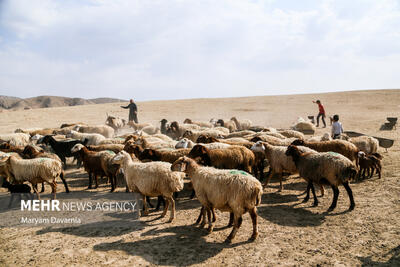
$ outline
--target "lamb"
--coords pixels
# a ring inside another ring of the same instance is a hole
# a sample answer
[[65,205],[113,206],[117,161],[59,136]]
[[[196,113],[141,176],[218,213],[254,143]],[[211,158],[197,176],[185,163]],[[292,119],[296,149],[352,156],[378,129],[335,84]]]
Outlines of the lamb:
[[[53,153],[45,152],[37,150],[35,147],[31,145],[27,145],[22,153],[24,157],[24,158],[28,159],[39,158],[50,158],[58,161],[61,163],[62,163],[61,159],[55,154]],[[68,193],[70,192],[67,184],[64,178],[63,179],[64,175],[63,176],[62,174],[61,179],[64,185],[66,193]],[[42,183],[42,188],[41,192],[44,192],[44,183]]]
[[83,165],[89,176],[89,182],[88,189],[92,189],[92,178],[96,179],[95,180],[95,188],[98,188],[98,175],[102,176],[106,175],[101,165],[101,152],[97,152],[89,151],[84,145],[80,144],[76,144],[71,150],[72,153],[79,153],[83,162]]
[[[255,143],[251,149],[254,152],[260,152],[264,153],[267,160],[270,166],[271,171],[266,181],[263,186],[263,188],[267,186],[271,178],[276,174],[278,174],[280,181],[280,185],[279,192],[283,190],[282,180],[282,176],[284,171],[292,174],[299,173],[293,160],[293,159],[285,154],[288,147],[280,146],[274,146],[269,144],[265,142],[257,141],[259,142]],[[314,150],[306,147],[299,146],[298,149],[303,153],[318,153]],[[321,192],[324,192],[322,185],[321,187]]]
[[87,145],[98,145],[107,138],[102,135],[97,133],[85,133],[77,132],[74,130],[70,130],[70,131],[67,135],[66,134],[67,138],[71,138],[83,141],[86,139],[87,141]]
[[243,120],[239,121],[236,117],[232,117],[231,120],[232,121],[236,124],[236,128],[239,130],[246,130],[250,128],[252,123],[250,120]]
[[[59,141],[55,140],[53,136],[49,135],[43,137],[43,139],[38,141],[38,143],[42,143],[50,145],[56,155],[60,158],[64,165],[64,169],[66,169],[67,165],[66,164],[66,157],[75,157],[75,156],[71,151],[72,147],[76,145],[77,144],[81,144],[86,145],[87,143],[87,139],[83,142],[79,140],[71,140]],[[80,165],[80,160],[78,160],[78,165]]]
[[171,172],[171,164],[166,162],[146,162],[148,163],[133,162],[130,155],[126,151],[122,151],[116,155],[113,160],[114,163],[120,164],[125,176],[126,183],[131,192],[138,192],[143,195],[144,215],[148,215],[148,208],[146,202],[146,196],[157,196],[161,195],[165,198],[166,202],[163,213],[162,213],[161,217],[165,216],[168,210],[169,204],[171,204],[171,212],[168,222],[172,222],[175,216],[175,202],[173,198],[173,193],[177,192],[182,190],[184,185],[184,173],[176,172]]
[[191,121],[193,120],[187,118],[182,122],[185,124],[193,124],[197,125],[201,127],[212,128],[214,125],[210,122],[195,121]]
[[253,152],[245,147],[241,146],[232,146],[228,148],[224,149],[215,149],[211,150],[201,145],[195,145],[189,153],[189,157],[195,159],[200,158],[202,164],[208,166],[212,166],[221,169],[238,169],[246,171],[252,173],[255,162],[255,157]]
[[349,159],[344,156],[334,152],[312,153],[302,153],[295,145],[290,145],[285,154],[292,157],[299,172],[299,175],[305,179],[308,183],[307,190],[307,194],[303,202],[307,202],[309,198],[309,191],[312,190],[314,197],[314,206],[318,206],[318,201],[315,194],[313,183],[315,182],[320,184],[326,182],[331,185],[334,195],[332,203],[327,212],[335,210],[339,193],[338,187],[341,183],[345,188],[348,194],[350,201],[350,206],[349,210],[354,210],[355,204],[351,188],[349,186],[349,181],[351,177],[355,176],[357,172],[357,168]]
[[115,132],[113,128],[109,126],[105,125],[91,126],[82,126],[78,125],[73,128],[74,131],[77,131],[81,133],[98,134],[99,134],[105,137],[106,138],[111,138],[114,136]]
[[242,221],[242,215],[249,211],[253,225],[253,232],[250,240],[254,240],[258,237],[257,220],[257,206],[261,203],[262,189],[261,183],[257,179],[245,172],[236,170],[220,170],[210,167],[200,167],[194,160],[187,157],[181,157],[171,165],[171,170],[180,172],[184,172],[190,177],[197,196],[200,202],[203,206],[203,220],[205,223],[205,212],[206,210],[209,224],[208,231],[212,233],[213,225],[211,218],[211,210],[215,208],[224,211],[228,211],[234,214],[234,225],[232,230],[226,241],[231,242],[241,225]]
[[[11,193],[11,197],[8,206],[9,209],[15,196],[15,194],[24,194],[28,196],[28,199],[32,199],[31,188],[29,185],[25,184],[16,184],[14,185],[10,183],[6,180],[4,180],[2,184],[3,189],[4,188],[7,188],[10,193]],[[19,195],[20,201],[21,199],[21,195]]]
[[24,146],[28,144],[30,140],[30,135],[25,133],[13,133],[9,134],[1,134],[0,136],[0,140],[7,141],[10,145],[17,146]]
[[36,194],[38,199],[40,199],[40,195],[36,188],[37,183],[41,183],[45,182],[49,184],[52,189],[53,199],[57,198],[56,197],[56,178],[59,177],[64,180],[61,162],[53,159],[47,158],[23,159],[19,159],[11,154],[7,159],[0,162],[0,167],[5,166],[6,171],[11,180],[9,182],[16,183],[21,183],[27,181],[31,183]]
[[341,154],[345,156],[349,159],[357,164],[358,164],[358,153],[359,151],[357,147],[353,144],[347,141],[341,140],[324,141],[318,142],[310,142],[303,140],[298,139],[294,141],[290,144],[297,146],[305,146],[315,150],[319,152],[330,152],[328,151],[335,152]]
[[367,170],[368,174],[368,178],[370,178],[373,176],[374,170],[376,170],[380,180],[381,176],[381,172],[382,166],[381,161],[380,154],[375,154],[366,155],[365,152],[361,151],[358,153],[360,170],[359,169],[358,179],[362,178],[360,177],[362,172],[362,176],[365,180],[365,173]]

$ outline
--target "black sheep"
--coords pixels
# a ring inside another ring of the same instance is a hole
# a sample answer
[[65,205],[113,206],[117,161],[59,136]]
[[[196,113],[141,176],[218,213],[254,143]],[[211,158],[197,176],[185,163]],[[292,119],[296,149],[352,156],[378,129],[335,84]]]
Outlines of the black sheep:
[[10,209],[13,200],[16,194],[18,194],[19,198],[20,202],[21,200],[21,194],[25,194],[26,195],[31,199],[33,198],[33,195],[31,193],[31,188],[29,185],[25,184],[15,184],[15,185],[10,183],[6,180],[4,180],[2,184],[3,189],[4,188],[7,188],[11,194],[11,197],[8,206]]

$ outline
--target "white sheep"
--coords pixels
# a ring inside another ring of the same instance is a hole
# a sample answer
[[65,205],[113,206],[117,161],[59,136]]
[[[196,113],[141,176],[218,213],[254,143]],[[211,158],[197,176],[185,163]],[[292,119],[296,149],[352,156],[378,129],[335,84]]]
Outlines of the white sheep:
[[20,159],[12,155],[1,159],[0,163],[0,167],[4,166],[9,178],[11,183],[20,183],[26,181],[31,183],[36,194],[39,200],[40,196],[36,188],[37,183],[41,183],[46,182],[51,186],[54,200],[56,197],[56,178],[60,176],[64,183],[65,181],[63,175],[62,165],[60,161],[48,158]]
[[148,162],[144,163],[138,162],[133,162],[131,157],[126,151],[122,151],[114,157],[113,162],[117,164],[120,164],[125,176],[126,184],[131,192],[138,192],[143,195],[144,214],[148,215],[148,208],[146,202],[146,196],[152,197],[161,195],[165,198],[166,202],[163,213],[162,213],[161,217],[165,216],[168,210],[169,204],[171,204],[171,214],[168,223],[173,221],[175,214],[175,202],[172,196],[174,192],[182,191],[184,184],[184,173],[172,172],[171,169],[171,164],[166,162]]
[[70,130],[68,134],[65,136],[68,138],[72,138],[83,141],[86,139],[87,141],[86,145],[98,145],[102,143],[102,142],[107,139],[102,135],[97,133],[82,133],[72,130]]
[[194,160],[187,157],[182,157],[172,164],[171,169],[174,171],[185,172],[191,179],[197,197],[205,209],[203,209],[203,222],[205,222],[205,211],[207,211],[209,226],[208,230],[212,233],[213,227],[211,216],[211,210],[215,208],[223,211],[227,211],[234,214],[234,223],[232,231],[228,237],[226,242],[231,242],[242,223],[242,215],[248,211],[252,219],[253,227],[253,233],[250,240],[254,240],[258,237],[257,222],[257,211],[256,207],[261,203],[261,198],[263,189],[261,183],[253,176],[243,171],[235,170],[230,170],[216,169],[212,167],[200,167]]
[[352,143],[361,151],[366,152],[364,153],[369,154],[376,153],[377,151],[379,146],[379,142],[376,138],[369,136],[361,136],[349,138],[348,136],[344,135],[342,136],[344,137],[343,139],[348,141]]
[[30,136],[29,134],[21,133],[12,133],[8,134],[1,134],[0,136],[0,140],[6,141],[9,142],[10,145],[17,146],[24,146],[28,144],[30,140]]
[[94,133],[102,135],[107,138],[111,138],[114,136],[115,132],[115,130],[111,127],[107,125],[86,126],[81,125],[77,125],[73,127],[73,130],[83,133]]

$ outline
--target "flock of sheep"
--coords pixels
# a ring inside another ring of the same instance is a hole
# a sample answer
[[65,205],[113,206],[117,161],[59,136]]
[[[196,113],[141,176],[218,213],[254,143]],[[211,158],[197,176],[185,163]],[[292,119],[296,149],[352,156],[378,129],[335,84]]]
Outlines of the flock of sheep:
[[[60,128],[24,130],[18,129],[12,134],[0,135],[0,176],[6,177],[5,185],[12,193],[17,192],[25,193],[27,189],[25,182],[30,182],[39,200],[40,196],[37,184],[42,182],[42,193],[46,182],[52,187],[53,198],[56,197],[56,179],[60,177],[68,194],[69,190],[64,174],[67,164],[66,158],[74,158],[77,162],[78,167],[83,166],[89,177],[87,188],[98,187],[98,177],[108,177],[112,193],[118,185],[124,182],[127,191],[140,193],[143,197],[144,216],[149,213],[147,205],[150,197],[158,197],[158,207],[164,202],[163,218],[171,205],[169,222],[173,221],[175,214],[175,199],[178,192],[184,189],[184,178],[189,178],[193,189],[192,197],[196,196],[202,206],[197,222],[203,227],[208,223],[208,231],[212,232],[215,219],[214,209],[230,212],[229,226],[234,226],[226,241],[231,242],[242,223],[242,215],[249,211],[253,225],[252,241],[257,238],[257,206],[260,205],[263,189],[275,174],[280,178],[280,191],[283,190],[282,177],[287,174],[297,174],[307,182],[305,202],[309,199],[311,189],[314,200],[314,206],[319,205],[314,186],[318,184],[323,196],[324,189],[323,185],[331,185],[334,195],[332,203],[328,211],[335,209],[339,193],[338,186],[343,185],[350,199],[350,210],[354,209],[355,203],[349,181],[365,178],[365,172],[370,177],[377,171],[380,179],[382,166],[381,162],[382,156],[377,152],[378,142],[375,138],[366,136],[351,138],[343,136],[342,140],[331,140],[329,135],[307,138],[299,129],[316,129],[309,121],[299,121],[292,129],[282,130],[254,125],[248,120],[241,121],[234,117],[229,120],[212,119],[208,122],[198,122],[188,119],[181,123],[174,121],[169,123],[166,119],[160,120],[160,127],[145,123],[128,122],[116,117],[108,116],[105,125],[90,126],[83,123],[63,124]],[[270,166],[264,186],[260,183],[264,178],[264,168]]]

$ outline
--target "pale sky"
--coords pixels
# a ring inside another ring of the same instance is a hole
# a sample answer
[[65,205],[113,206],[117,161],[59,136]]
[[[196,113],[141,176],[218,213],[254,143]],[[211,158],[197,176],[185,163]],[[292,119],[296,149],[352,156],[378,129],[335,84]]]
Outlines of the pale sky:
[[42,95],[53,95],[90,98],[103,97],[144,100],[210,97],[224,97],[322,92],[367,89],[400,88],[400,0],[280,0],[250,1],[240,0],[135,0],[130,1],[108,0],[36,0],[0,0],[0,95],[27,97]]

